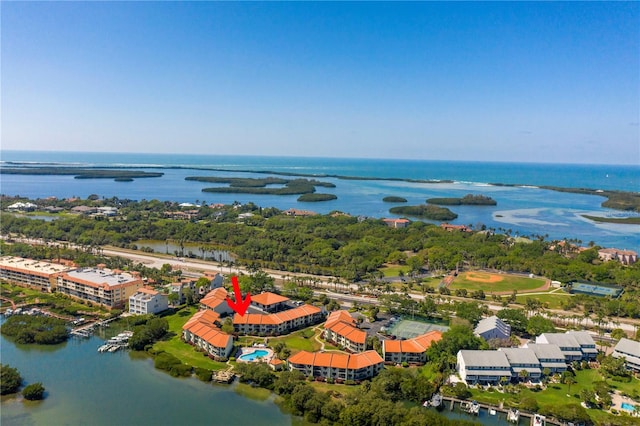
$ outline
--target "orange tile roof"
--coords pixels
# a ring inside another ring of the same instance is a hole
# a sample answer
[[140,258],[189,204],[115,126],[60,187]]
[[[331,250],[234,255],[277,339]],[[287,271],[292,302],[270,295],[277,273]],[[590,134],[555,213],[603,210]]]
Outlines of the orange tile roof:
[[142,287],[138,289],[137,292],[143,293],[151,295],[155,295],[159,294],[159,292],[151,288],[147,287]]
[[214,309],[222,303],[226,303],[227,291],[223,288],[218,288],[213,290],[208,293],[200,300],[200,304],[204,305],[210,309]]
[[204,310],[198,312],[191,317],[183,327],[183,330],[187,330],[215,347],[222,348],[226,348],[229,341],[232,337],[218,329],[214,324],[219,318],[219,314],[210,310]]
[[442,332],[433,330],[419,336],[404,341],[398,340],[387,340],[383,341],[384,353],[420,353],[425,351],[430,347],[433,342],[438,341],[442,338]]
[[278,365],[283,364],[283,361],[279,359],[274,357],[268,362],[273,365]]
[[359,369],[366,368],[373,365],[383,363],[383,360],[377,352],[370,350],[357,354],[341,354],[322,352],[313,352],[301,351],[289,357],[288,361],[293,364],[307,365],[311,366],[350,369]]
[[330,327],[324,327],[351,341],[360,344],[364,344],[366,341],[366,332],[362,330],[358,329],[351,325],[343,322],[333,323]]
[[268,325],[276,325],[280,324],[310,315],[316,314],[321,312],[320,308],[310,305],[302,305],[302,306],[292,309],[272,314],[246,314],[243,316],[236,314],[233,319],[233,324],[248,324],[259,325],[263,324]]
[[356,325],[356,320],[352,317],[348,311],[344,310],[336,310],[338,311],[331,312],[328,316],[325,323],[325,328],[328,328],[338,322],[344,322],[352,325]]
[[269,292],[264,292],[251,297],[252,301],[258,304],[264,305],[266,306],[275,304],[288,301],[289,298],[273,293]]

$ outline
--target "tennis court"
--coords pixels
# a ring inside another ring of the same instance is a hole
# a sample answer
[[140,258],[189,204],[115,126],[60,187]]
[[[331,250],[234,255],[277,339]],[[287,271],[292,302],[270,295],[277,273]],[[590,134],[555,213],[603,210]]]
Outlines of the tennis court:
[[394,325],[389,328],[388,333],[397,337],[408,339],[424,334],[430,330],[446,331],[450,328],[444,325],[408,320],[401,320],[394,323]]
[[571,283],[571,293],[578,293],[596,296],[604,297],[609,296],[613,298],[617,298],[622,292],[622,288],[618,287],[605,285],[601,284],[580,282]]

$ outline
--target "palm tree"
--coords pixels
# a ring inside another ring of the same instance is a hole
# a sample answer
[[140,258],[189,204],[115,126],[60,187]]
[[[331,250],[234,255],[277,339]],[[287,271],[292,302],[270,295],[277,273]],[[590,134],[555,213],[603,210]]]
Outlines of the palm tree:
[[525,369],[524,369],[519,372],[519,377],[521,380],[522,381],[526,381],[529,375],[528,371]]

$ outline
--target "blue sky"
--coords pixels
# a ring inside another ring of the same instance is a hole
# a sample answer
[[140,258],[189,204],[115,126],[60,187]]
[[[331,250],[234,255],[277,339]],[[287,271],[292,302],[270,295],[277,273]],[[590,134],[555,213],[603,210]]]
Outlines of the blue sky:
[[1,2],[2,149],[314,156],[629,164],[640,164],[640,3],[629,2],[374,3],[317,3]]

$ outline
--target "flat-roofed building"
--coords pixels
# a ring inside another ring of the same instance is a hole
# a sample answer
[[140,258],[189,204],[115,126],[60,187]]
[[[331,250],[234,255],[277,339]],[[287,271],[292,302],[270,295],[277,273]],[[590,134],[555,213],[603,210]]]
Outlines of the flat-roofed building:
[[360,353],[354,354],[345,354],[325,352],[313,352],[301,351],[291,356],[287,361],[289,370],[296,370],[307,376],[330,378],[339,382],[348,380],[359,381],[371,378],[378,374],[384,365],[383,360],[377,352],[371,350]]
[[542,370],[549,369],[550,374],[561,373],[567,370],[567,364],[565,356],[558,345],[554,344],[543,344],[527,343],[524,347],[532,350],[538,359]]
[[15,284],[39,289],[43,291],[52,292],[55,288],[57,284],[57,275],[74,269],[73,267],[47,262],[11,256],[4,256],[0,258],[0,278]]
[[[540,362],[533,350],[529,348],[499,348],[498,350],[505,354],[511,367],[512,377],[513,379],[519,378],[523,380],[529,380],[538,381],[542,376],[542,370]],[[526,374],[522,373],[526,370]]]
[[622,357],[625,358],[625,367],[630,370],[637,372],[640,372],[640,342],[632,340],[626,338],[622,338],[616,345],[612,354],[613,357],[620,358]]
[[264,292],[251,297],[251,305],[255,306],[265,312],[270,313],[277,312],[288,308],[286,302],[289,302],[289,298],[270,292]]
[[315,324],[321,321],[323,317],[323,311],[319,308],[312,305],[305,304],[296,308],[276,313],[266,314],[260,314],[246,313],[242,316],[238,314],[234,314],[233,323],[235,331],[239,333],[258,335],[278,335],[288,333],[296,329]]
[[512,377],[511,366],[505,353],[498,351],[468,350],[460,350],[457,355],[457,369],[460,376],[467,384],[480,384],[485,385],[489,384],[496,385],[504,380],[510,381]]
[[442,331],[432,330],[422,335],[406,340],[382,340],[382,347],[384,362],[395,364],[405,362],[413,364],[422,364],[426,363],[426,350],[435,342],[441,340],[442,336]]
[[121,271],[95,267],[97,268],[81,268],[61,273],[57,277],[57,291],[75,298],[92,302],[110,308],[119,307],[123,307],[130,296],[134,294],[145,284],[137,273],[132,274]]
[[142,287],[133,295],[129,297],[129,313],[139,315],[152,314],[156,314],[168,309],[168,296],[148,287]]
[[228,358],[231,353],[233,346],[233,337],[221,331],[218,327],[220,315],[212,310],[201,310],[192,316],[182,328],[184,340],[194,346],[204,349],[211,358],[218,360]]

